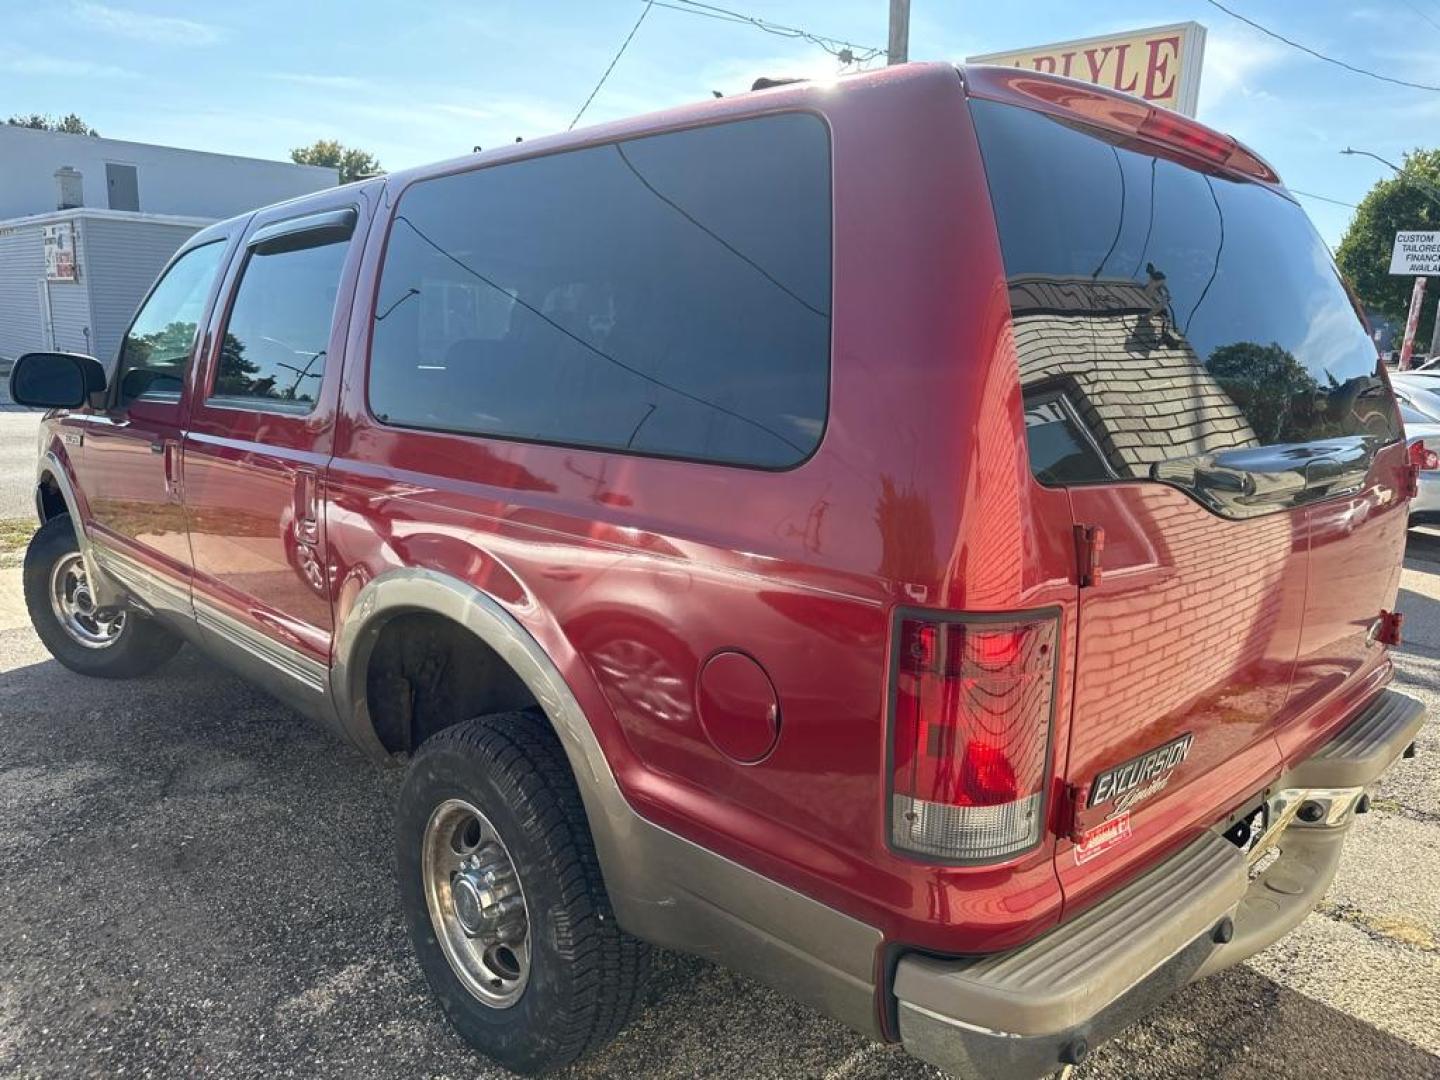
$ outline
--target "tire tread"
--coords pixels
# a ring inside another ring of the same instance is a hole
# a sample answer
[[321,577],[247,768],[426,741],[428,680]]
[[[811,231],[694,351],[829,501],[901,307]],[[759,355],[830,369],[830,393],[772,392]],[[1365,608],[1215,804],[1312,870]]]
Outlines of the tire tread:
[[583,804],[561,744],[544,716],[532,710],[481,716],[438,732],[419,749],[417,764],[430,754],[458,752],[488,770],[499,788],[512,796],[510,803],[526,829],[541,842],[543,871],[555,880],[563,901],[552,929],[564,963],[568,964],[575,991],[567,1005],[549,1018],[548,1033],[553,1045],[543,1069],[567,1065],[606,1044],[628,1023],[640,1005],[649,963],[649,946],[621,930],[610,907]]

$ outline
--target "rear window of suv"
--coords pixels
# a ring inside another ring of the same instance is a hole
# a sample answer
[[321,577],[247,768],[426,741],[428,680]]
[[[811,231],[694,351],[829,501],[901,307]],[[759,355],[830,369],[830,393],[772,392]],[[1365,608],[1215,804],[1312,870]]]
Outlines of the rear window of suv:
[[808,457],[820,439],[826,416],[830,352],[831,240],[830,154],[827,129],[814,115],[784,114],[543,156],[418,182],[403,192],[392,224],[375,312],[369,380],[370,408],[386,424],[770,468],[789,467]]
[[[1395,408],[1379,372],[1380,362],[1325,246],[1297,205],[1272,189],[1190,167],[1131,142],[1012,105],[976,100],[970,104],[982,149],[1008,280],[1032,468],[1038,479],[1051,485],[1148,478],[1183,482],[1187,463],[1239,463],[1237,470],[1280,468],[1354,444],[1377,447],[1398,437]],[[1264,447],[1290,448],[1261,455]]]

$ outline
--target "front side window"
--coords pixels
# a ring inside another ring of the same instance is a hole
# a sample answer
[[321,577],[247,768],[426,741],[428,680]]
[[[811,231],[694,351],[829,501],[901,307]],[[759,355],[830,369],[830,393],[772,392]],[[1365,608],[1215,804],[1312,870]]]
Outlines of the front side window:
[[1059,484],[1154,478],[1193,489],[1196,485],[1265,487],[1256,472],[1299,471],[1321,457],[1359,461],[1398,436],[1394,408],[1375,350],[1322,241],[1294,201],[1261,185],[1187,165],[1141,143],[1009,105],[980,100],[972,103],[1002,246],[1026,405],[1063,400],[1067,422],[1029,423],[1031,467],[1042,482]]
[[773,468],[796,465],[817,446],[826,416],[830,341],[830,176],[828,130],[813,115],[789,114],[664,134],[418,182],[402,195],[391,228],[374,319],[369,380],[370,407],[380,421],[395,425]]
[[212,399],[252,405],[259,402],[288,411],[307,411],[314,406],[324,372],[333,314],[349,240],[318,233],[319,243],[290,242],[271,248],[260,246],[249,250],[222,340]]
[[144,303],[121,344],[117,370],[119,406],[124,406],[137,399],[178,402],[185,370],[193,352],[198,327],[226,245],[216,240],[183,253],[169,268]]

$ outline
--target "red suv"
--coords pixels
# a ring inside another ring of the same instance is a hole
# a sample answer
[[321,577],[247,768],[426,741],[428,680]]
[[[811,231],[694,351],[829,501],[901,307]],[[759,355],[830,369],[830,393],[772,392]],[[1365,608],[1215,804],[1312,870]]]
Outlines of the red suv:
[[1232,139],[1121,94],[1020,70],[909,65],[824,84],[786,85],[344,186],[206,228],[178,253],[136,316],[111,373],[90,358],[35,353],[14,369],[15,398],[48,407],[25,589],[38,633],[69,668],[110,678],[150,672],[188,639],[229,662],[376,758],[409,761],[396,832],[400,887],[418,958],[448,1018],[481,1051],[519,1072],[559,1066],[604,1043],[634,1011],[650,942],[740,968],[865,1033],[961,1074],[1028,1077],[1070,1062],[1186,982],[1240,961],[1288,932],[1321,898],[1367,789],[1413,741],[1423,708],[1388,689],[1412,465],[1383,369],[1325,247],[1269,165]]

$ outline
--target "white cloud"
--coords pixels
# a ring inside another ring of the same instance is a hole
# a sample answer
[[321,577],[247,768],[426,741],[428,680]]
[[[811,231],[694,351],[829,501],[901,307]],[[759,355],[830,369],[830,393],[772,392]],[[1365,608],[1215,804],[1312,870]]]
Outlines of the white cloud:
[[137,73],[114,65],[95,63],[80,59],[30,52],[0,51],[0,70],[19,75],[42,77],[77,78],[134,78]]
[[296,85],[323,89],[350,90],[368,89],[374,85],[373,81],[351,76],[304,73],[275,72],[268,74],[267,78]]
[[1282,44],[1249,31],[1236,28],[1210,31],[1207,35],[1200,91],[1199,110],[1203,119],[1211,112],[1232,104],[1236,98],[1255,99],[1270,96],[1256,87],[1258,76],[1280,65],[1290,58],[1290,54]]
[[222,35],[220,29],[212,25],[178,17],[152,15],[93,2],[77,2],[73,9],[77,18],[96,29],[119,36],[164,45],[206,45],[216,43]]

